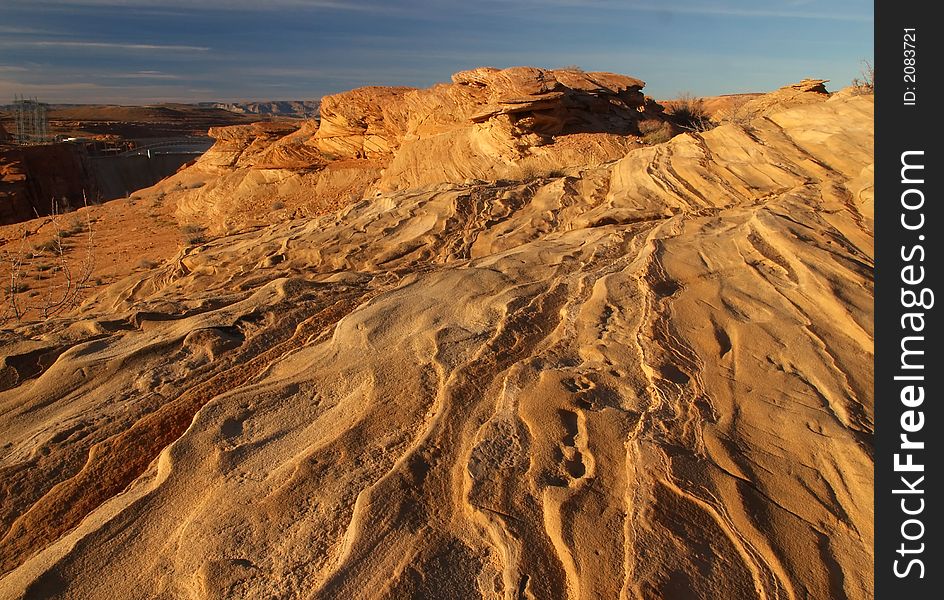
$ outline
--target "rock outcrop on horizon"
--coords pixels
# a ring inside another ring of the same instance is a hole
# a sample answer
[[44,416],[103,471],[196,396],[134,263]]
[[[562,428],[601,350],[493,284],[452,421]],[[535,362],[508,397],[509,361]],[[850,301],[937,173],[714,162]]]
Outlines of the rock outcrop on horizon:
[[[218,231],[237,229],[258,221],[263,207],[279,202],[302,214],[317,214],[370,194],[445,182],[458,183],[469,179],[500,180],[596,165],[617,158],[638,145],[643,134],[660,129],[671,130],[658,105],[646,101],[642,93],[643,81],[617,74],[515,67],[507,69],[481,68],[454,74],[452,82],[421,90],[412,88],[366,87],[322,98],[320,122],[309,120],[296,129],[292,123],[267,123],[210,129],[217,143],[195,166],[214,175],[208,186],[193,193],[191,200],[181,204],[181,219],[198,221]],[[314,197],[305,190],[318,189]]]
[[236,102],[225,102],[205,103],[209,106],[222,109],[241,114],[254,114],[270,116],[301,116],[310,117],[318,114],[319,100],[295,100],[293,101],[258,101]]
[[734,120],[743,123],[794,107],[826,100],[831,96],[825,86],[828,80],[814,79],[805,79],[800,82],[782,87],[770,93],[751,96],[744,96],[732,105],[715,111],[713,117],[719,121]]
[[[206,182],[184,198],[181,214],[237,228],[237,233],[185,247],[173,260],[104,288],[71,315],[0,331],[0,597],[7,598],[606,598],[871,599],[873,554],[873,97],[825,97],[777,110],[771,105],[747,125],[732,122],[649,146],[635,141],[645,121],[663,122],[631,78],[579,72],[479,69],[428,90],[366,88],[324,100],[322,122],[296,130],[265,125],[215,131],[217,146],[183,175]],[[281,196],[280,188],[290,189],[282,222],[240,231]],[[287,221],[285,211],[306,207],[312,216]],[[340,189],[358,197],[327,209]],[[518,171],[526,161],[560,170]]]

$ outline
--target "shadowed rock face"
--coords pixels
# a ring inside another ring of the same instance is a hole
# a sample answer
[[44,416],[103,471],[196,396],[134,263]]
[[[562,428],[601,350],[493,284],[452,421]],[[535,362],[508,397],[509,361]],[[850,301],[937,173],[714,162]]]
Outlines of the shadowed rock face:
[[[0,373],[0,597],[133,598],[171,597],[452,598],[872,598],[872,98],[860,96],[819,101],[757,117],[747,130],[734,123],[648,147],[627,147],[616,160],[574,169],[570,175],[499,181],[442,182],[384,193],[319,217],[280,223],[185,249],[172,262],[114,284],[67,318],[3,333]],[[504,100],[593,87],[593,98],[620,98],[639,87],[586,74],[572,85],[553,72],[538,71]],[[390,109],[346,139],[383,139],[402,148],[424,139],[410,109]],[[480,93],[505,72],[485,69],[464,73],[441,99]],[[268,172],[248,143],[218,177]],[[507,103],[490,97],[481,103],[496,115],[457,131],[511,118]],[[425,92],[393,90],[390,105],[422,103]],[[309,131],[298,145],[317,156],[322,138]]]
[[98,185],[80,151],[74,146],[67,144],[49,144],[32,146],[12,146],[0,147],[0,224],[15,223],[34,218],[39,215],[48,215],[54,210],[63,211],[82,206],[84,197],[95,200],[99,190]]

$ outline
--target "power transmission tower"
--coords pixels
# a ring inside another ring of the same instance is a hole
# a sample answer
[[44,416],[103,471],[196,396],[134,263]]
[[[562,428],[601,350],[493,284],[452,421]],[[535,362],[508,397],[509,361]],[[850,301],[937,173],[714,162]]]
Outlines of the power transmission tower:
[[13,104],[15,127],[14,137],[16,143],[20,145],[41,144],[48,142],[48,125],[46,105],[39,102],[35,97],[27,99],[17,93]]

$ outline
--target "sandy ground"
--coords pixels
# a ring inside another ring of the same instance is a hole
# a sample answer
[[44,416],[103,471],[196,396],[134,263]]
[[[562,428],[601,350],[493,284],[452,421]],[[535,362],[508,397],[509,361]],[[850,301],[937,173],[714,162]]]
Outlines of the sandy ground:
[[130,218],[147,203],[96,207],[103,224],[123,222],[157,238],[134,243],[171,259],[140,271],[103,257],[102,277],[128,276],[93,291],[80,311],[3,332],[0,377],[0,597],[7,598],[851,598],[872,598],[872,100],[863,96],[799,107],[759,119],[748,130],[732,124],[628,152],[624,158],[566,176],[431,186],[379,195],[321,217],[285,222],[179,249],[171,231]]
[[[78,306],[98,290],[133,273],[148,270],[164,262],[204,233],[191,224],[178,222],[175,217],[177,198],[188,191],[182,182],[180,188],[173,185],[140,191],[127,198],[81,208],[55,217],[45,217],[17,224],[0,226],[0,279],[3,283],[0,325],[11,325],[17,321],[11,292],[14,288],[12,271],[16,271],[16,300],[20,321],[28,322],[43,318],[43,313],[67,296],[69,300],[57,313]],[[190,178],[187,185],[199,185],[199,179]],[[62,267],[70,271],[71,286]]]

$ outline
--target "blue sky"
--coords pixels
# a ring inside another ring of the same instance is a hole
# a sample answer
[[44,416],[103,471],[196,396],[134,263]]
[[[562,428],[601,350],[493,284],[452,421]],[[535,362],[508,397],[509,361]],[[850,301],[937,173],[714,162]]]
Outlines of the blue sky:
[[251,99],[307,99],[368,84],[426,86],[448,79],[453,72],[477,66],[531,65],[547,67],[576,66],[637,76],[647,82],[646,93],[660,99],[686,92],[701,95],[769,90],[808,76],[833,80],[830,89],[846,86],[873,52],[873,1],[856,0],[439,0],[226,0],[0,0],[0,103],[9,102],[17,92],[49,102],[99,102],[133,104]]

